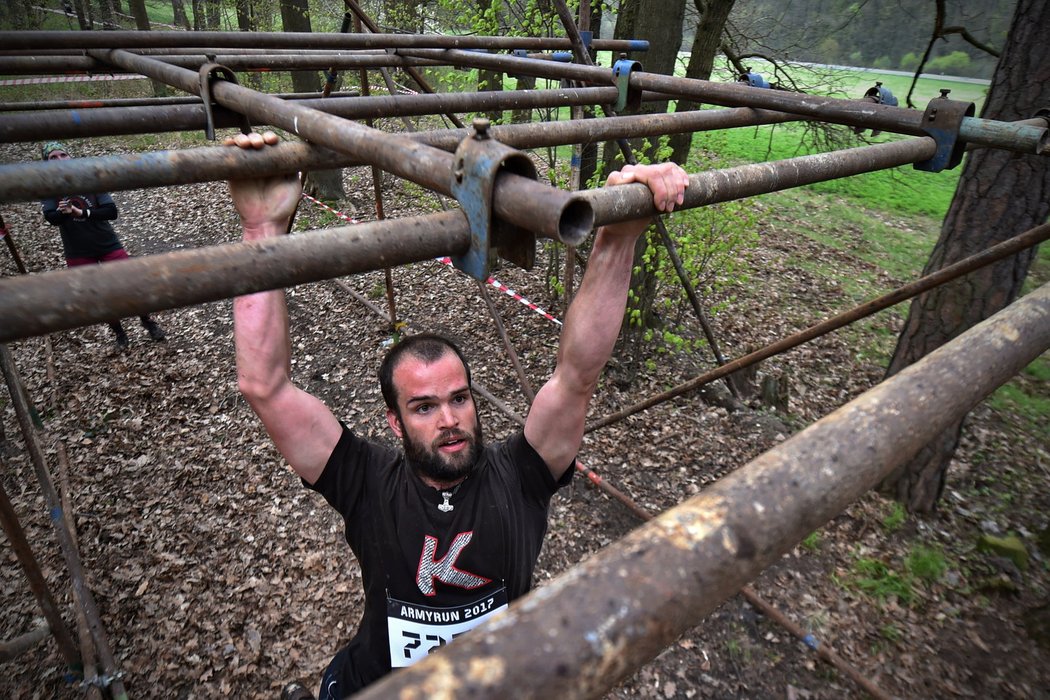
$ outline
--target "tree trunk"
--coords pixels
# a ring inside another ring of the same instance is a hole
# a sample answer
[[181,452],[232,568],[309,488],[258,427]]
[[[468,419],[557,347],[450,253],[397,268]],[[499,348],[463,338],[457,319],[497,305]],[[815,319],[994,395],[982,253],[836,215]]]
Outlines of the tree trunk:
[[[312,171],[309,175],[309,191],[317,198],[327,200],[338,200],[345,196],[342,183],[342,169]],[[281,0],[280,7],[283,29],[287,32],[312,32],[309,9],[307,0]],[[322,87],[321,79],[317,71],[291,71],[293,90],[297,92],[320,92]]]
[[201,31],[205,29],[205,23],[204,0],[190,0],[193,17],[193,31]]
[[171,0],[173,12],[173,20],[175,25],[188,31],[192,29],[185,11],[183,0]]
[[[736,0],[693,0],[699,16],[689,61],[686,70],[686,78],[708,80],[711,75],[725,25]],[[671,161],[684,165],[688,158],[692,143],[693,133],[674,134],[669,138],[672,149]],[[689,100],[679,99],[675,111],[679,113],[698,109],[700,104]]]
[[[235,5],[236,16],[238,25],[238,30],[244,32],[256,31],[257,25],[255,11],[255,7],[252,0],[236,0]],[[262,77],[258,72],[245,73],[242,79],[242,83],[251,88],[262,92],[263,88]]]
[[[516,124],[529,124],[532,120],[532,110],[527,108],[513,110],[511,116],[511,123]],[[516,79],[516,90],[531,90],[535,89],[536,81],[536,77],[522,75]]]
[[[128,0],[129,9],[135,21],[136,28],[141,31],[149,31],[151,28],[148,13],[145,4],[145,0]],[[159,81],[151,80],[152,87],[155,97],[164,97],[168,94],[166,85]]]
[[73,0],[74,9],[77,16],[79,26],[81,30],[89,30],[93,29],[93,21],[91,11],[92,9],[89,0]]
[[[967,158],[954,198],[924,273],[928,274],[1044,222],[1050,213],[1050,158],[989,148],[972,151]],[[1018,296],[1036,250],[1030,249],[1012,258],[974,272],[963,279],[938,288],[915,299],[887,372],[889,377],[1009,304]],[[1050,3],[1045,0],[1019,0],[1006,44],[998,63],[981,117],[1008,121],[1031,118],[1039,108],[1050,104],[1050,42],[1045,41],[1050,22]],[[947,468],[957,445],[962,427],[962,420],[925,447],[914,459],[884,480],[879,489],[896,497],[912,512],[932,512],[943,490]]]
[[[650,41],[650,50],[633,58],[642,63],[642,70],[649,73],[673,75],[682,39],[682,27],[684,16],[685,0],[625,0],[621,3],[614,35],[618,39],[640,39]],[[655,143],[637,139],[630,142],[641,160],[653,160],[656,150]],[[644,103],[635,113],[624,109],[623,113],[650,114],[667,112],[668,101]],[[607,148],[606,159],[608,169],[615,153],[609,153]]]
[[[503,72],[477,69],[477,92],[498,92],[503,90]],[[474,29],[484,34],[494,35],[498,30],[492,20],[491,8],[492,0],[477,0],[478,14],[475,24]],[[502,123],[502,112],[498,110],[491,110],[484,115],[493,123]]]
[[[620,39],[640,39],[650,41],[650,50],[634,58],[642,63],[642,69],[649,73],[673,74],[681,42],[685,5],[685,0],[624,0],[620,6],[614,37]],[[635,250],[634,265],[636,272],[632,277],[625,338],[627,356],[640,357],[638,350],[646,329],[659,325],[653,313],[653,302],[656,291],[656,271],[647,269],[642,256],[650,242],[648,234],[640,238]],[[658,140],[635,139],[629,142],[639,162],[656,161]],[[608,143],[605,150],[606,173],[622,162],[619,149]],[[649,114],[666,112],[668,102],[646,102],[635,113]]]
[[252,7],[251,0],[235,0],[235,9],[238,26],[238,31],[248,32],[253,30],[252,13]]
[[104,29],[116,29],[118,28],[113,11],[111,0],[98,0],[97,5],[99,13],[99,17]]
[[222,29],[221,24],[221,0],[205,0],[206,28],[217,31]]

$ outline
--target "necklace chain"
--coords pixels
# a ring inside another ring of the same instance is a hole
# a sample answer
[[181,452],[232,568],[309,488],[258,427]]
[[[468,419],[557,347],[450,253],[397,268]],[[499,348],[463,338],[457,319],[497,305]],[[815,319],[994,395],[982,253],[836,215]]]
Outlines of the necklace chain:
[[454,506],[450,503],[450,499],[456,494],[466,479],[465,479],[448,490],[442,490],[441,494],[443,498],[443,502],[437,505],[438,510],[444,513],[450,512],[454,510]]

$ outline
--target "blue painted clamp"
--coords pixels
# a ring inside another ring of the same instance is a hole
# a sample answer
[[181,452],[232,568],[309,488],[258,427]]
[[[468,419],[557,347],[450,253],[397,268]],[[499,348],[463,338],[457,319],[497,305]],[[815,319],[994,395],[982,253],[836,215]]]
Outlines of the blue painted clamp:
[[975,112],[974,103],[951,100],[945,97],[946,91],[942,91],[942,96],[931,100],[924,113],[921,128],[937,142],[937,150],[932,158],[915,163],[913,168],[925,171],[936,172],[956,167],[961,161],[967,143],[958,137],[964,118],[973,116]]
[[620,91],[615,108],[615,112],[622,112],[625,108],[633,110],[639,108],[641,104],[641,90],[630,87],[630,75],[633,70],[641,70],[642,66],[639,62],[627,59],[620,59],[615,62],[612,69],[614,83]]
[[476,132],[462,141],[455,153],[451,190],[467,217],[470,227],[471,245],[466,254],[451,257],[455,267],[481,281],[485,281],[489,276],[490,256],[496,254],[525,269],[531,268],[535,258],[535,234],[493,217],[493,196],[496,177],[501,172],[508,172],[535,180],[538,176],[534,164],[527,155],[491,138],[488,134],[489,120],[475,119],[473,125]]

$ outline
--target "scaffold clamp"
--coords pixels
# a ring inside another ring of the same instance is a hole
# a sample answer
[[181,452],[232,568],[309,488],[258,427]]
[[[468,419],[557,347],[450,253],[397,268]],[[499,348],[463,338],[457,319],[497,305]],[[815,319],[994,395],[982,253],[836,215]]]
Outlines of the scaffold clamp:
[[641,70],[642,66],[639,62],[623,58],[619,58],[615,63],[612,70],[614,83],[620,91],[615,108],[616,113],[628,109],[635,110],[641,106],[641,90],[630,87],[630,75],[633,70]]
[[473,121],[475,133],[462,141],[455,153],[451,190],[467,217],[470,226],[471,248],[463,255],[450,257],[455,267],[481,281],[485,281],[489,275],[491,255],[495,254],[525,269],[530,269],[534,263],[536,237],[534,233],[497,219],[493,214],[493,195],[497,176],[503,171],[536,180],[538,176],[534,165],[527,155],[493,139],[488,134],[489,120],[481,118]]
[[[237,84],[236,74],[229,68],[215,62],[208,62],[201,66],[199,73],[200,96],[203,102],[206,118],[205,135],[208,140],[215,141],[215,127],[214,116],[215,108],[224,109],[215,104],[212,95],[212,85],[214,80],[224,80]],[[251,125],[247,115],[241,114],[241,131],[246,134],[251,133]]]
[[931,100],[924,113],[922,121],[922,129],[937,142],[937,149],[934,156],[927,160],[914,163],[914,168],[931,172],[938,172],[956,167],[960,163],[965,150],[966,143],[958,137],[963,120],[975,114],[975,103],[951,100],[947,98],[949,90],[941,89],[941,96]]

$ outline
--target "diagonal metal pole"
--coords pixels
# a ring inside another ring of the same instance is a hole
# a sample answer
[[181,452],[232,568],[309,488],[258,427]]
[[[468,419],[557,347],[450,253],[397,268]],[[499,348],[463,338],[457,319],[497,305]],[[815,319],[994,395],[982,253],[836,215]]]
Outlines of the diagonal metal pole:
[[[749,604],[758,609],[770,619],[786,629],[814,651],[821,658],[849,677],[870,695],[878,700],[891,700],[891,696],[887,694],[825,644],[819,644],[812,634],[805,631],[778,609],[758,595],[749,584],[740,590],[740,594]],[[578,458],[575,466],[595,487],[618,500],[643,522],[651,521],[654,516],[594,471],[583,465]]]
[[[47,621],[50,631],[67,666],[74,667],[80,664],[81,659],[77,652],[70,633],[63,620],[45,579],[7,494],[0,482],[0,524],[21,566],[29,584],[30,589]],[[0,456],[0,466],[6,471]]]
[[26,274],[27,270],[22,260],[14,241],[13,235],[11,231],[6,225],[1,214],[0,217],[0,238],[3,238],[17,269],[20,274]]
[[[671,236],[667,230],[663,216],[658,216],[653,220],[662,244],[666,250],[696,316],[717,364],[724,365],[726,360],[721,351],[709,321],[701,306],[695,290]],[[570,39],[576,60],[586,66],[594,66],[593,61],[583,42],[571,12],[564,0],[555,0],[555,6]],[[624,138],[616,140],[626,163],[636,165],[637,161],[632,148]],[[727,375],[722,379],[733,396],[739,398],[739,393],[731,375]],[[616,112],[609,106],[602,106],[608,116],[617,116]]]
[[790,349],[932,289],[949,281],[1050,239],[1050,223],[1032,229],[872,300],[762,348],[702,374],[667,391],[648,398],[613,414],[608,415],[588,425],[585,432],[590,432],[610,425],[649,408],[695,390],[708,383]]
[[[372,34],[379,34],[379,28],[363,10],[355,0],[344,0],[345,5],[350,8],[361,23],[368,28]],[[434,90],[422,74],[412,66],[406,65],[403,69],[425,93],[434,94]],[[457,128],[464,128],[464,125],[455,114],[450,112],[445,115]],[[388,72],[384,67],[383,74],[389,87],[391,80]],[[391,88],[391,95],[396,94]]]
[[1044,285],[945,345],[684,502],[667,511],[515,603],[507,611],[412,666],[385,677],[356,696],[361,700],[436,696],[479,697],[597,698],[666,648],[815,529],[831,520],[945,428],[1050,347],[1050,285]]
[[118,699],[127,698],[123,684],[116,672],[116,665],[94,597],[87,583],[82,563],[64,519],[61,501],[51,477],[31,420],[28,400],[24,393],[14,360],[7,345],[0,343],[0,367],[7,385],[29,455],[51,517],[52,525],[72,581],[76,601],[82,608],[97,648],[101,663],[114,698]]

